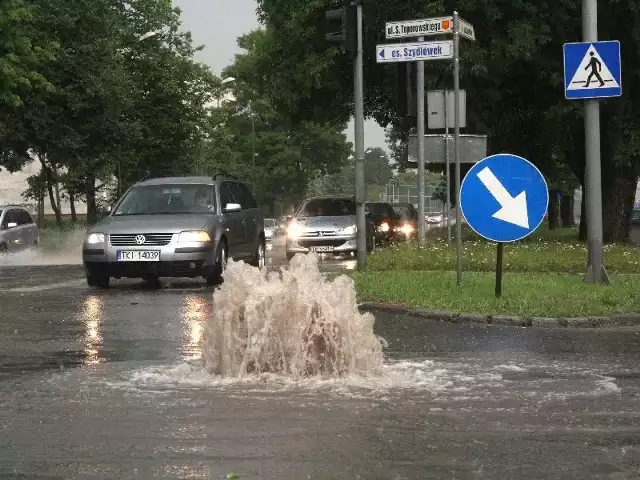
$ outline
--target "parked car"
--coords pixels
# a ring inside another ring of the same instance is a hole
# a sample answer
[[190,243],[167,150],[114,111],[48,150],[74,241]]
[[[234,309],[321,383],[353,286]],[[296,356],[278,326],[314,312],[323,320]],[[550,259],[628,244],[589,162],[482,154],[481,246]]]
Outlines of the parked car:
[[[336,254],[356,254],[357,248],[356,205],[353,196],[320,196],[308,199],[303,202],[288,225],[286,241],[286,253],[288,261],[297,253],[319,252]],[[372,251],[375,245],[373,224],[367,218],[366,247],[368,251]]]
[[398,227],[400,218],[391,205],[387,203],[377,202],[366,202],[365,207],[370,219],[374,223],[375,232],[374,236],[375,240],[378,244],[391,243],[395,238],[395,229]]
[[440,224],[443,222],[444,218],[441,212],[430,212],[425,215],[425,219],[428,224]]
[[394,228],[397,240],[409,240],[416,237],[418,226],[418,213],[415,207],[409,203],[395,203],[391,205],[399,217],[398,225]]
[[156,281],[161,277],[204,277],[209,286],[221,282],[228,258],[245,261],[264,269],[266,244],[263,214],[257,202],[245,184],[233,177],[217,175],[213,177],[175,177],[151,179],[139,182],[128,189],[106,218],[88,230],[83,244],[83,262],[88,285],[96,287],[108,287],[111,278],[143,278],[149,281]]
[[37,247],[39,240],[39,229],[28,210],[21,206],[15,205],[0,206],[0,253],[12,253],[31,248]]
[[632,225],[636,226],[640,226],[640,205],[638,205],[632,212],[632,217],[631,221]]
[[271,240],[275,237],[279,235],[280,228],[278,224],[275,219],[271,218],[264,218],[264,227],[265,237],[267,241]]

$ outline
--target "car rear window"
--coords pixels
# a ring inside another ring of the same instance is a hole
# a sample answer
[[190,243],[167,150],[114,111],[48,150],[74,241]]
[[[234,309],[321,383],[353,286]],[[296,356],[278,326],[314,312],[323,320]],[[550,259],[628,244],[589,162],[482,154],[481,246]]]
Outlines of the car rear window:
[[417,220],[418,214],[416,210],[411,205],[407,204],[408,205],[393,205],[393,208],[397,215],[399,215],[402,220],[406,221]]
[[389,204],[383,203],[368,203],[365,210],[373,215],[384,217],[395,217],[396,215],[393,209]]
[[304,203],[300,209],[297,216],[302,217],[335,216],[351,216],[356,214],[356,205],[354,201],[347,199],[313,199]]

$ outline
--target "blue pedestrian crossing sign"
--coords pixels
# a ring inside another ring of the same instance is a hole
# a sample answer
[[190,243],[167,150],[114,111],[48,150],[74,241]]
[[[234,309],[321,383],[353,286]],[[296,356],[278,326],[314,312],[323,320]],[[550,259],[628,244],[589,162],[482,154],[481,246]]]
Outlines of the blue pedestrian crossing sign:
[[565,95],[566,99],[589,99],[622,96],[621,62],[620,41],[603,41],[601,42],[590,42],[568,43],[563,45],[564,61]]
[[470,228],[485,239],[496,242],[513,242],[526,237],[533,233],[543,221],[547,211],[549,196],[546,180],[538,168],[524,158],[510,154],[497,154],[488,157],[475,164],[463,179],[460,191],[460,210]]

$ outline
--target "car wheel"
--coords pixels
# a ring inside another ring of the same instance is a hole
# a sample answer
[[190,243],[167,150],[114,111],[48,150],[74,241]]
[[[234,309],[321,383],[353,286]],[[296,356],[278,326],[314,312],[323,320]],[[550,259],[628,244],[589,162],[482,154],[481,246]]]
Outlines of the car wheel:
[[103,288],[108,288],[110,281],[110,277],[105,275],[87,274],[86,278],[88,286],[92,287]]
[[227,252],[225,243],[222,240],[219,244],[216,255],[216,261],[214,266],[213,271],[206,279],[207,286],[220,285],[222,282],[222,277],[226,269],[227,261]]
[[1,243],[0,246],[0,254],[6,254],[8,250],[7,245],[5,243]]
[[257,248],[253,261],[252,260],[251,265],[257,267],[261,270],[265,269],[266,261],[266,246],[264,241],[260,241]]

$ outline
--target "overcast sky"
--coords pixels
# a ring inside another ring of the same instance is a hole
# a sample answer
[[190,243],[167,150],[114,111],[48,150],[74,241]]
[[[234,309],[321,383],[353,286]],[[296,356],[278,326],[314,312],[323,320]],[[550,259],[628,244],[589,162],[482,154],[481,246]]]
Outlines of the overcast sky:
[[[256,16],[256,4],[254,0],[173,0],[175,5],[181,8],[183,27],[192,32],[195,43],[205,45],[205,49],[199,53],[199,60],[210,65],[214,73],[219,75],[224,67],[233,62],[234,56],[238,51],[236,40],[237,37],[259,26]],[[387,149],[385,139],[384,130],[374,122],[368,120],[365,124],[365,147],[381,147]],[[353,123],[351,122],[346,133],[349,141],[353,142]]]

